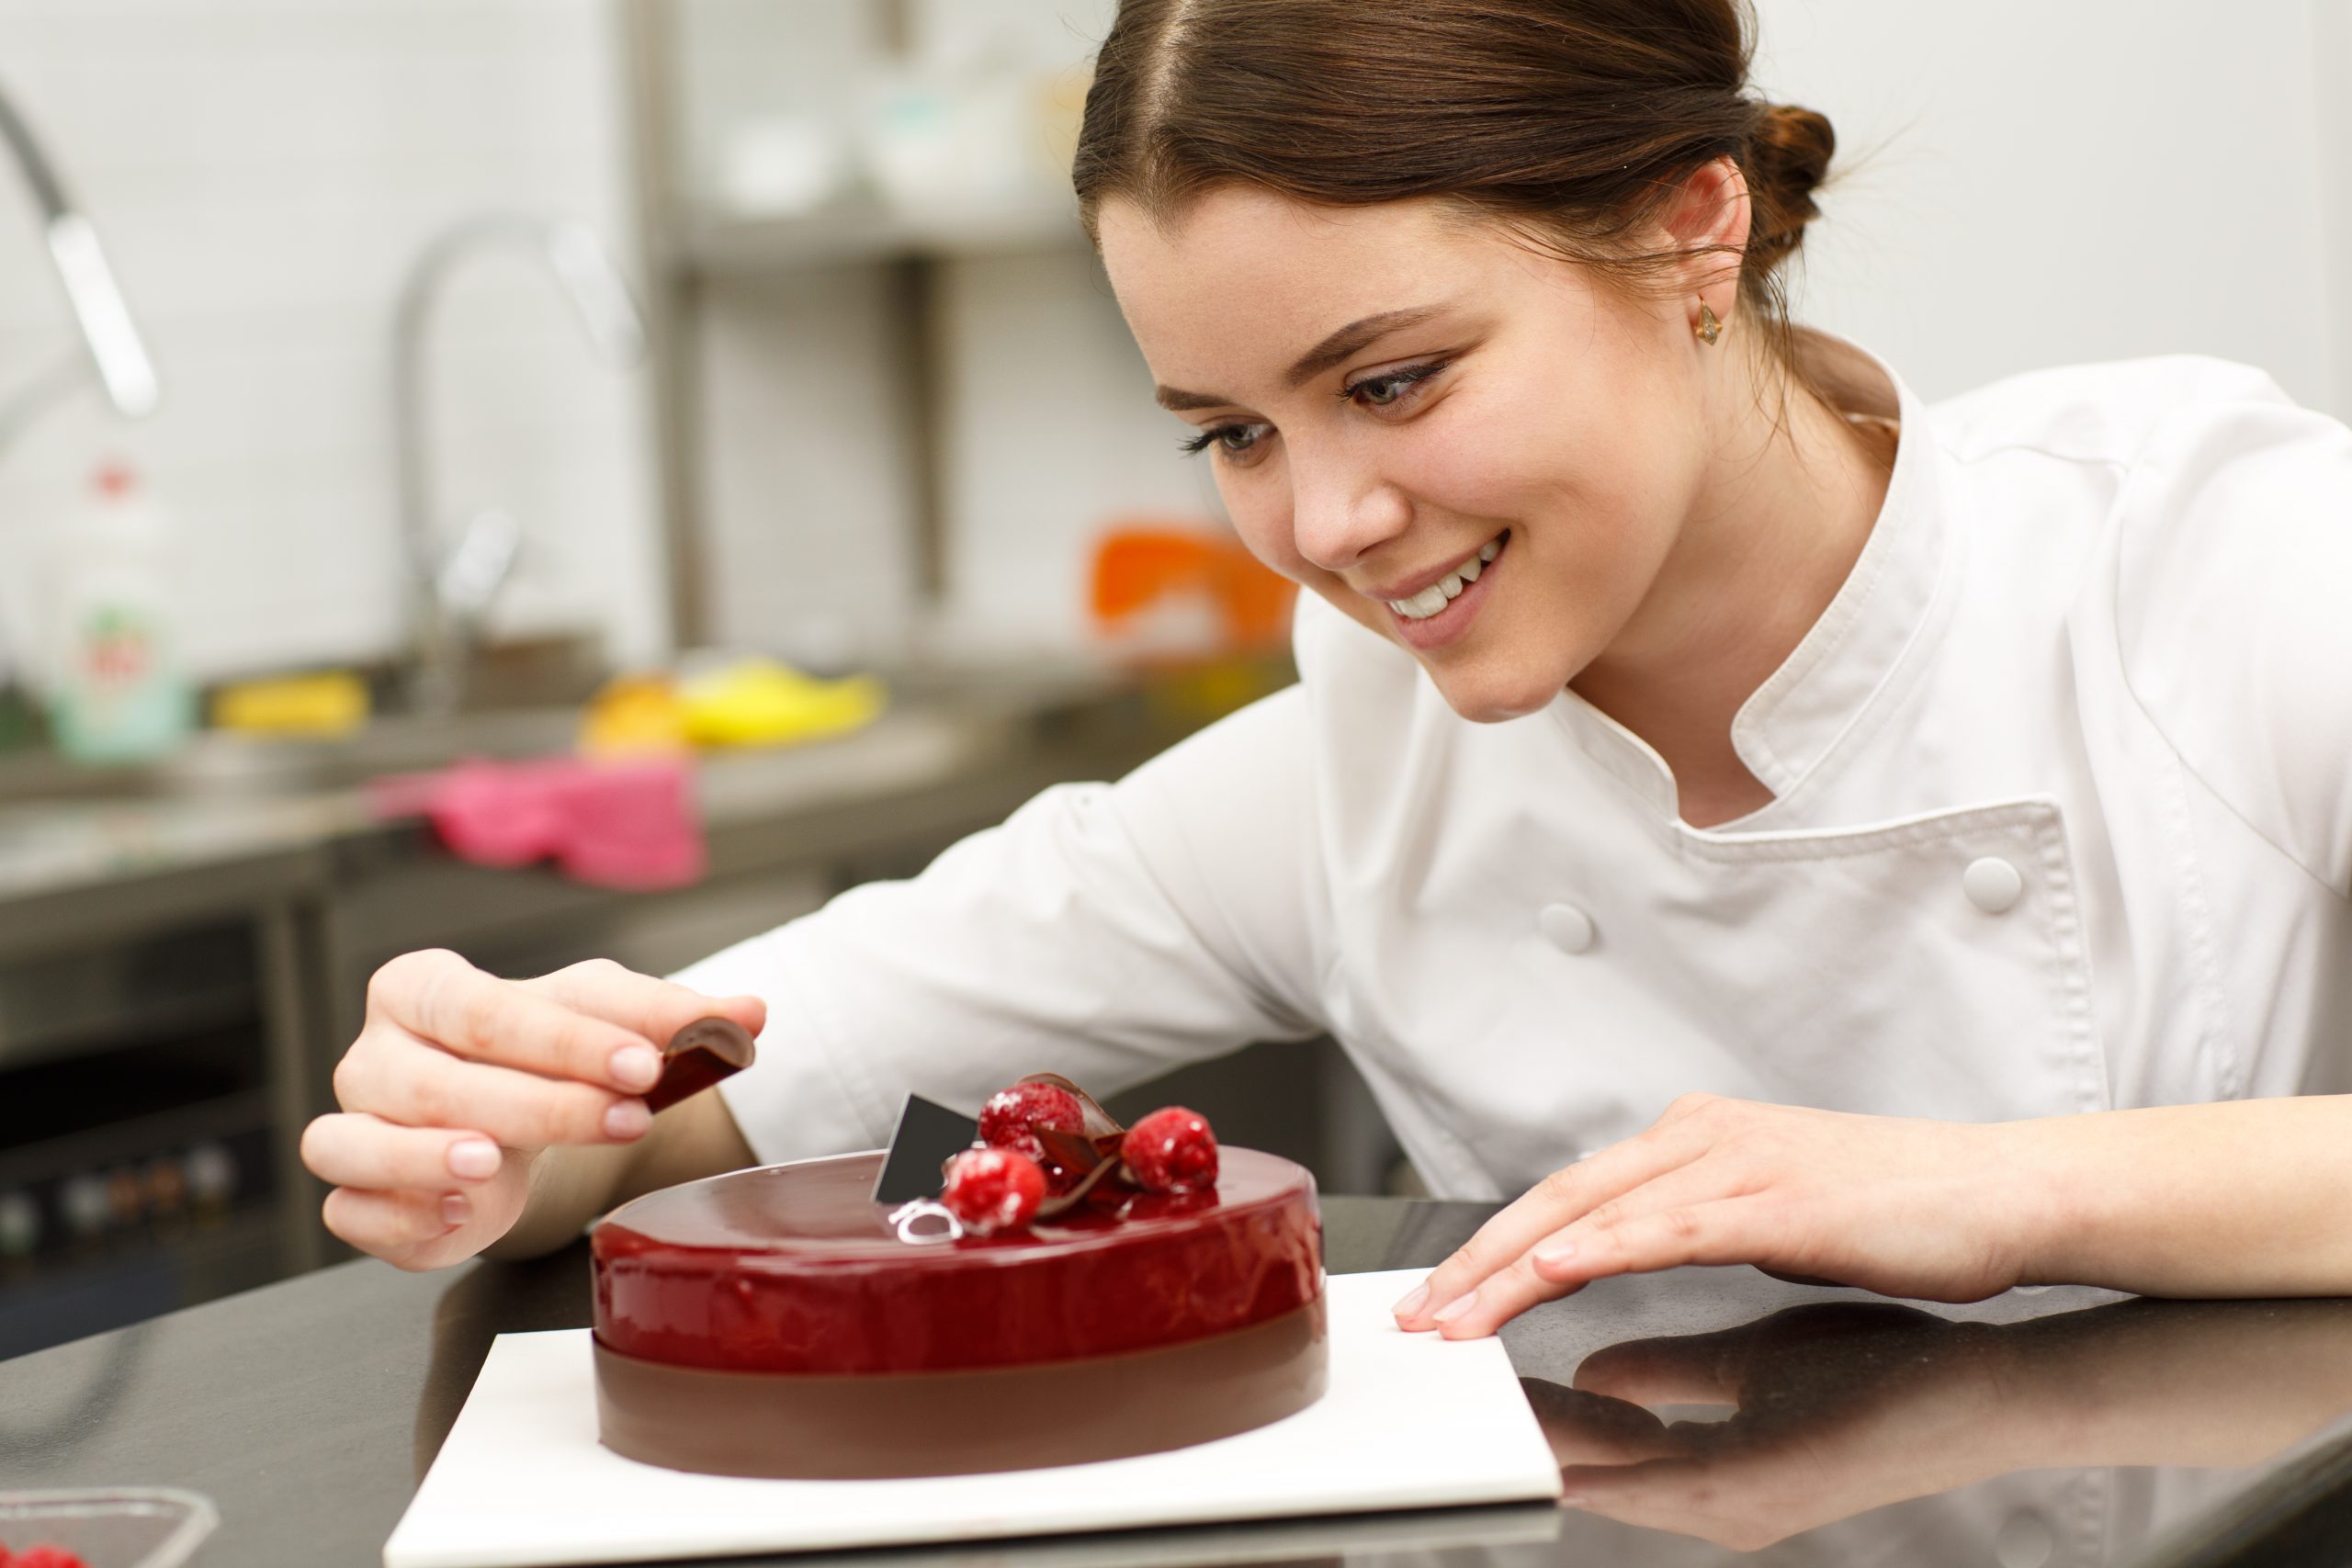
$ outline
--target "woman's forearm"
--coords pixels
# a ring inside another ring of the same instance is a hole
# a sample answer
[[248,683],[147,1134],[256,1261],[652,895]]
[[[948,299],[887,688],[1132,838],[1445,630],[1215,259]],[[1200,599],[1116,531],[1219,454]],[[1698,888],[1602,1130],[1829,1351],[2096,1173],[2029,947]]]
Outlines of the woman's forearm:
[[2236,1101],[2086,1114],[2010,1124],[2022,1169],[2041,1195],[2029,1220],[2034,1236],[2024,1267],[2028,1282],[2095,1284],[2160,1297],[2352,1295],[2352,1096],[2329,1096]]

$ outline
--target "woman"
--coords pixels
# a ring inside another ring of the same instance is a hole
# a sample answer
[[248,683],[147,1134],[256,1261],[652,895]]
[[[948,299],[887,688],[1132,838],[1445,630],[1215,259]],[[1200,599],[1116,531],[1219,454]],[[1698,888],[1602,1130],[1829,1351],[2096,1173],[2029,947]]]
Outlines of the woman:
[[[2053,1280],[2177,1295],[2352,1292],[2352,1101],[2343,1099],[2352,1003],[2352,710],[2338,684],[2352,650],[2338,585],[2352,578],[2352,435],[2243,367],[2186,358],[2031,374],[1928,410],[1868,354],[1783,322],[1776,273],[1800,241],[1833,146],[1826,120],[1749,96],[1745,6],[1708,0],[1126,0],[1102,55],[1075,171],[1085,216],[1165,404],[1191,423],[1249,547],[1302,585],[1299,686],[1233,716],[1118,784],[1055,790],[909,884],[873,886],[665,983],[596,964],[508,984],[433,953],[388,964],[305,1151],[339,1235],[408,1268],[559,1245],[599,1207],[646,1187],[749,1163],[874,1145],[907,1089],[972,1103],[1018,1071],[1052,1066],[1107,1090],[1246,1041],[1332,1032],[1359,1062],[1416,1162],[1442,1194],[1517,1200],[1396,1309],[1404,1327],[1472,1337],[1600,1274],[1731,1262],[1947,1301]],[[715,1007],[766,1035],[759,1067],[647,1127],[653,1041]]]

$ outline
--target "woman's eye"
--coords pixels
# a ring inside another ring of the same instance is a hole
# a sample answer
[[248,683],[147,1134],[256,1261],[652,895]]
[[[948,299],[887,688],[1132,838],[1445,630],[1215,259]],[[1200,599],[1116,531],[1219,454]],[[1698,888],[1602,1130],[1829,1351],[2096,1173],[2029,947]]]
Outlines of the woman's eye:
[[1430,364],[1385,372],[1361,379],[1348,385],[1341,393],[1342,398],[1368,408],[1390,408],[1405,401],[1412,389],[1440,374],[1446,367],[1442,364]]
[[1205,430],[1198,435],[1180,443],[1182,450],[1188,455],[1197,455],[1213,447],[1228,461],[1247,462],[1271,430],[1270,426],[1259,423],[1221,425]]

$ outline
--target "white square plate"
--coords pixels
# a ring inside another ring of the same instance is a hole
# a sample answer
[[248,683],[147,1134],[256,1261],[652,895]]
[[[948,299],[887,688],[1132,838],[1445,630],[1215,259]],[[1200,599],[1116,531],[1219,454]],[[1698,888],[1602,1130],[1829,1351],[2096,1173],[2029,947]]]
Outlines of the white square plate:
[[517,1568],[931,1542],[1556,1498],[1560,1472],[1498,1339],[1454,1342],[1396,1331],[1386,1308],[1422,1276],[1417,1271],[1329,1277],[1330,1389],[1315,1406],[1263,1428],[1170,1452],[1055,1469],[958,1477],[838,1482],[753,1480],[684,1473],[624,1459],[599,1445],[588,1330],[500,1336],[463,1411],[384,1551],[385,1568]]

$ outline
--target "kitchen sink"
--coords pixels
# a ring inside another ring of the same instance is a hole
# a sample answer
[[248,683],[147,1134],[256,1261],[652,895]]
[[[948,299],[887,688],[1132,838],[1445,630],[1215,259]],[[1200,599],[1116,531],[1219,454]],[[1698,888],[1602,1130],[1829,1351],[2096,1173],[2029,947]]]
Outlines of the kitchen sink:
[[23,807],[230,797],[268,797],[349,791],[382,775],[434,770],[469,758],[515,759],[571,750],[581,721],[577,706],[564,705],[469,713],[436,718],[396,715],[377,718],[348,737],[331,739],[275,738],[216,731],[198,736],[169,760],[155,764],[104,766],[78,763],[45,750],[0,755],[0,810]]

